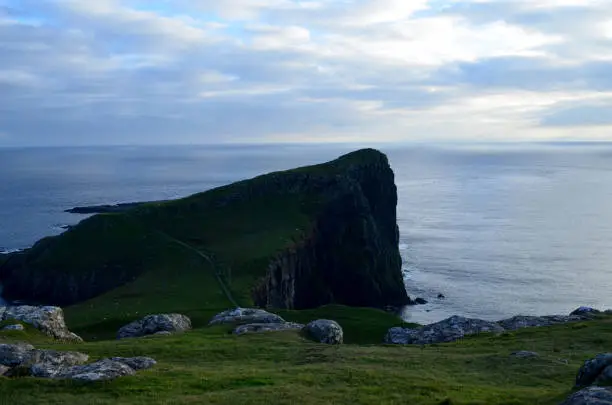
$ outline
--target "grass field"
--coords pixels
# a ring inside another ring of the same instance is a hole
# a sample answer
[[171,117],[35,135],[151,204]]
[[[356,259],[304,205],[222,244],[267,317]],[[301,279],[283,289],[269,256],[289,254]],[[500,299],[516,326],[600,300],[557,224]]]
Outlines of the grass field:
[[[297,332],[283,332],[258,335],[233,336],[223,327],[202,327],[185,334],[167,337],[99,341],[68,345],[54,343],[34,331],[3,333],[1,341],[32,340],[38,347],[81,351],[93,357],[148,355],[158,360],[158,365],[149,370],[111,382],[86,385],[62,381],[0,378],[0,403],[5,404],[219,404],[537,404],[556,404],[570,392],[577,370],[584,360],[612,347],[612,319],[606,318],[581,323],[523,330],[498,336],[480,336],[449,344],[404,347],[380,345],[386,328],[398,321],[393,317],[375,310],[338,307],[328,307],[308,312],[284,313],[291,320],[306,320],[318,316],[336,318],[344,328],[347,344],[340,346],[329,346],[305,341]],[[536,350],[542,357],[535,359],[519,359],[509,356],[515,350]]]

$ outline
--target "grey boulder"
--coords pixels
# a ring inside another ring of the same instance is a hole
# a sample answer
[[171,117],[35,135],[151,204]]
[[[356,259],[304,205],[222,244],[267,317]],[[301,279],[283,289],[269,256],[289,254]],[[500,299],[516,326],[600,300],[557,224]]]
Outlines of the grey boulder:
[[237,325],[269,323],[285,323],[285,320],[279,316],[261,309],[251,308],[237,308],[225,311],[220,313],[213,317],[208,326],[227,324]]
[[21,331],[25,330],[24,326],[20,324],[13,324],[15,325],[10,325],[6,326],[0,330],[1,331]]
[[569,396],[561,405],[612,405],[612,392],[610,389],[601,387],[589,387],[576,392]]
[[32,345],[24,343],[18,343],[16,344],[0,344],[0,365],[10,367],[14,367],[18,366],[30,360],[36,349]]
[[472,319],[459,316],[454,316],[443,320],[417,329],[395,328],[391,328],[388,332],[385,338],[385,343],[396,344],[428,344],[450,342],[458,340],[466,336],[484,333],[503,333],[505,329],[496,323],[477,319]]
[[31,325],[47,335],[60,340],[75,342],[82,342],[81,338],[75,334],[69,331],[65,323],[63,311],[60,307],[46,306],[39,307],[23,305],[24,306],[15,306],[5,307],[0,313],[0,321],[13,320],[20,321]]
[[120,328],[117,334],[117,339],[140,337],[155,334],[159,332],[170,332],[172,333],[183,332],[191,329],[191,321],[187,316],[180,314],[158,314],[156,315],[149,315],[139,320],[130,323]]
[[309,323],[302,329],[302,333],[309,338],[320,343],[331,344],[343,344],[343,330],[337,322],[330,320],[320,319],[322,320],[316,320]]
[[600,353],[595,358],[585,361],[579,370],[576,379],[576,387],[585,387],[593,384],[600,385],[608,385],[612,383],[612,353]]
[[0,365],[0,377],[4,376],[10,369],[10,367],[2,365]]
[[29,372],[26,374],[41,378],[54,378],[63,372],[68,367],[85,364],[89,360],[89,356],[87,354],[76,352],[62,352],[51,350],[36,350],[29,363],[34,363],[29,366]]
[[149,357],[133,357],[129,358],[121,357],[113,357],[109,360],[116,362],[122,363],[137,371],[142,370],[148,369],[152,367],[157,364],[156,360]]
[[94,363],[66,368],[51,378],[64,379],[68,379],[85,382],[92,382],[113,380],[120,377],[133,375],[136,373],[134,369],[122,362],[116,361],[109,359],[104,359]]
[[297,330],[301,330],[304,326],[303,324],[293,323],[288,322],[286,323],[258,323],[242,325],[234,329],[233,333],[237,335],[241,335],[251,333],[258,333],[278,331]]
[[499,321],[498,324],[507,330],[516,330],[524,328],[550,326],[558,324],[581,321],[585,319],[581,316],[575,315],[566,316],[562,315],[536,316],[529,316],[520,315]]
[[527,358],[535,358],[539,357],[539,354],[537,352],[529,351],[518,351],[511,353],[512,358],[513,357],[526,359]]

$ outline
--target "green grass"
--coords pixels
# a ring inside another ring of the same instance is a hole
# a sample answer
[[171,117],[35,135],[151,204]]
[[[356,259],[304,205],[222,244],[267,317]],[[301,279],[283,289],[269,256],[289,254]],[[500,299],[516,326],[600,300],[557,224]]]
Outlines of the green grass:
[[[528,329],[498,336],[479,336],[448,344],[403,347],[378,344],[383,336],[360,337],[364,343],[330,346],[309,342],[295,332],[286,332],[234,337],[224,327],[200,328],[186,334],[164,337],[92,342],[81,344],[58,344],[36,335],[37,347],[80,351],[90,354],[93,360],[104,357],[145,355],[154,357],[159,363],[153,369],[111,382],[86,385],[69,382],[31,379],[0,379],[0,403],[17,405],[38,403],[53,404],[78,403],[83,404],[400,404],[438,405],[443,404],[556,404],[570,393],[577,370],[584,360],[612,346],[612,319],[608,317],[580,324]],[[295,313],[294,320],[304,320],[323,315],[335,316],[344,326],[347,341],[356,340],[350,334],[369,322],[383,322],[369,310],[327,307],[316,311]],[[518,359],[510,357],[510,353],[519,350],[535,350],[542,356],[537,359]],[[0,341],[23,340],[25,336],[6,336],[0,333]]]

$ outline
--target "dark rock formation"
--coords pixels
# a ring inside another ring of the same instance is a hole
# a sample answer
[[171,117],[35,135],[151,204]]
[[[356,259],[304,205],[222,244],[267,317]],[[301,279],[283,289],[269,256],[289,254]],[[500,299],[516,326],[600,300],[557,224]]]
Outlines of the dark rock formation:
[[342,157],[332,164],[338,168],[334,176],[291,173],[281,180],[287,184],[286,189],[306,193],[318,190],[324,199],[314,221],[312,231],[292,249],[285,251],[270,262],[267,276],[254,291],[254,301],[258,306],[295,309],[314,308],[331,302],[354,306],[383,307],[387,305],[403,305],[409,303],[401,272],[401,259],[398,247],[399,241],[399,232],[396,222],[397,193],[393,173],[384,154],[373,150],[362,150]]
[[105,204],[105,205],[75,207],[70,209],[64,211],[68,213],[81,214],[87,214],[110,213],[123,212],[141,205],[145,203],[141,202],[134,202],[132,203],[124,203],[112,205]]
[[499,325],[508,330],[515,330],[530,327],[536,327],[549,326],[571,322],[575,322],[584,320],[583,317],[575,315],[568,316],[560,315],[538,316],[527,316],[520,315],[505,319],[498,322]]

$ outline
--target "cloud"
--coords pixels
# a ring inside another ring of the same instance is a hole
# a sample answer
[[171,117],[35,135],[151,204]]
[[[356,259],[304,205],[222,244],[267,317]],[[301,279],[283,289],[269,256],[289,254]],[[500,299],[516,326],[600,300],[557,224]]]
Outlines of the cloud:
[[605,0],[426,0],[410,1],[388,0],[263,0],[189,1],[99,0],[91,3],[78,0],[0,0],[0,121],[10,137],[1,138],[0,144],[67,144],[308,141],[480,139],[545,139],[568,136],[567,127],[586,126],[589,131],[574,131],[574,136],[600,137],[612,123],[601,117],[606,108],[612,108],[612,80],[609,74],[612,63],[612,2]]

